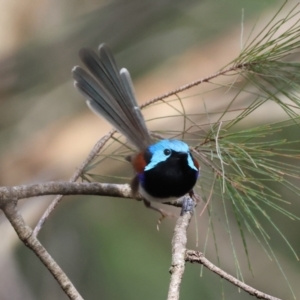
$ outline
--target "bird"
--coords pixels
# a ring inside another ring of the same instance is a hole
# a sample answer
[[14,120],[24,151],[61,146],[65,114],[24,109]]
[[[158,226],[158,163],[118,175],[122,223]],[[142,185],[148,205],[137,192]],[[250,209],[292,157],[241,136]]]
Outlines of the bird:
[[128,160],[131,164],[135,173],[130,185],[133,197],[141,195],[147,207],[152,207],[151,203],[156,202],[163,203],[172,202],[187,194],[193,196],[193,189],[199,176],[199,171],[200,167],[198,162],[193,156],[188,145],[183,141],[175,139],[164,139],[157,141],[153,140],[147,126],[136,99],[133,85],[130,74],[127,69],[123,68],[119,70],[116,63],[113,55],[109,47],[105,44],[101,44],[98,49],[98,54],[89,48],[84,48],[79,51],[79,56],[86,69],[76,65],[72,70],[72,75],[74,79],[74,85],[84,97],[88,106],[94,113],[103,117],[133,145],[137,151],[129,156]]

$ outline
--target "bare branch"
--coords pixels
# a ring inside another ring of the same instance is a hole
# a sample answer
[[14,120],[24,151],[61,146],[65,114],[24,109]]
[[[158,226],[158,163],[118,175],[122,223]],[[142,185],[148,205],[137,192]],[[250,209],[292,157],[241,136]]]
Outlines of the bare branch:
[[[172,262],[170,270],[171,276],[168,295],[167,300],[179,300],[180,286],[184,271],[185,267],[185,257],[187,238],[187,229],[192,218],[193,211],[189,211],[183,212],[181,216],[177,220],[172,240]],[[188,196],[187,198],[192,201]]]
[[[74,182],[80,177],[82,173],[85,168],[99,152],[104,146],[106,143],[116,131],[112,130],[98,141],[94,146],[88,156],[79,168],[74,174],[70,180],[70,182]],[[38,222],[35,228],[34,227],[33,236],[37,236],[42,227],[45,222],[49,217],[49,216],[56,207],[60,202],[63,197],[63,195],[59,195],[53,200],[44,213]]]
[[[0,187],[0,207],[15,229],[19,237],[27,246],[33,250],[53,275],[68,295],[72,292],[65,289],[71,289],[73,294],[73,286],[63,286],[69,280],[60,268],[59,268],[34,235],[32,230],[25,223],[17,209],[16,204],[18,200],[25,198],[47,195],[59,194],[68,195],[90,195],[107,196],[123,198],[132,198],[130,185],[124,184],[88,183],[55,182],[43,183],[10,187]],[[170,269],[171,277],[168,296],[168,300],[179,300],[180,286],[185,267],[185,261],[193,262],[197,262],[203,265],[213,272],[254,296],[260,299],[273,300],[280,300],[280,299],[263,293],[240,281],[219,268],[206,259],[202,253],[190,250],[186,251],[187,235],[187,229],[192,217],[192,211],[188,210],[183,213],[178,219],[174,231],[172,242],[172,264]],[[179,199],[174,203],[163,203],[166,204],[184,207],[185,200],[190,198],[186,196]],[[76,297],[71,299],[79,299],[76,293]],[[58,279],[54,276],[61,276]]]
[[191,250],[187,250],[185,260],[192,263],[196,262],[201,264],[205,266],[207,268],[221,277],[227,280],[231,283],[242,289],[251,295],[254,296],[259,299],[274,300],[280,300],[280,299],[264,293],[255,289],[252,287],[239,280],[231,275],[230,275],[218,267],[216,266],[207,259],[204,257],[203,253],[196,251]]
[[17,203],[16,201],[12,201],[1,207],[7,218],[17,233],[21,241],[35,253],[50,272],[66,294],[71,300],[83,300],[83,299],[72,283],[67,276],[59,266],[42,245],[36,237],[32,234],[33,232],[31,228],[27,226],[22,217],[16,205]]
[[[22,199],[26,198],[50,195],[89,195],[113,197],[124,198],[132,198],[131,189],[128,184],[91,183],[68,182],[62,181],[55,181],[51,182],[47,182],[27,185],[14,186],[10,187],[0,187],[0,209],[5,205],[11,202],[15,202]],[[181,197],[175,201],[169,202],[164,202],[165,205],[169,205],[177,207],[182,207],[182,204],[185,197]],[[142,196],[135,195],[134,200],[142,200]],[[200,196],[195,195],[196,199]]]
[[75,183],[60,181],[55,182],[50,182],[34,184],[17,186],[9,187],[0,187],[0,208],[5,205],[11,202],[26,198],[48,195],[91,195],[106,196],[126,198],[131,198],[131,187],[127,184],[117,184],[95,183]]

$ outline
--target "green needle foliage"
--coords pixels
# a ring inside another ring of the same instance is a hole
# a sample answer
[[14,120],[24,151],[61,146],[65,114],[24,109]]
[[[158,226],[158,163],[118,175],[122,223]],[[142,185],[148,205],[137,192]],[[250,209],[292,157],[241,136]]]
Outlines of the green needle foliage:
[[[269,213],[271,209],[279,212],[284,217],[299,221],[299,217],[291,212],[291,203],[283,197],[281,191],[288,190],[295,194],[297,199],[300,194],[300,188],[292,182],[299,182],[300,176],[299,162],[300,158],[300,140],[272,139],[279,132],[298,126],[300,118],[298,118],[273,124],[260,126],[231,133],[227,131],[225,126],[216,133],[216,137],[205,141],[205,145],[195,147],[195,151],[201,159],[203,156],[212,163],[213,175],[207,175],[209,179],[202,184],[202,194],[207,195],[205,200],[210,206],[214,202],[223,202],[225,224],[230,239],[234,257],[237,258],[236,252],[231,234],[231,221],[228,215],[228,203],[232,204],[230,208],[234,213],[235,221],[238,226],[245,252],[249,262],[249,268],[251,269],[245,231],[249,232],[262,246],[271,258],[278,262],[269,243],[270,237],[264,225],[267,221],[287,245],[297,260],[299,259],[293,248]],[[237,276],[242,278],[239,264],[235,258],[236,263]],[[213,194],[209,197],[209,190],[213,190]],[[216,176],[216,180],[213,180],[212,176]],[[204,171],[209,174],[209,169]]]
[[[163,114],[148,117],[149,127],[165,119],[164,131],[156,131],[155,137],[162,136],[166,138],[180,138],[190,143],[192,153],[201,162],[201,176],[196,190],[205,202],[205,210],[208,215],[207,237],[203,242],[205,251],[210,239],[212,239],[220,265],[222,248],[218,241],[217,226],[221,225],[228,236],[234,259],[237,277],[243,279],[241,263],[238,258],[240,254],[236,246],[236,236],[233,232],[233,228],[237,229],[250,270],[251,255],[248,243],[249,236],[260,244],[270,259],[275,260],[289,286],[288,281],[272,247],[271,238],[276,233],[288,247],[298,261],[298,256],[280,228],[280,224],[274,219],[274,212],[280,214],[282,218],[298,221],[300,217],[292,213],[292,201],[286,199],[287,195],[295,194],[294,199],[299,199],[300,193],[299,183],[300,175],[300,138],[295,140],[289,132],[299,130],[300,118],[299,112],[300,106],[300,63],[294,61],[299,59],[300,35],[300,13],[298,4],[283,16],[286,2],[260,32],[244,46],[239,56],[204,83],[200,85],[196,84],[189,87],[188,92],[192,91],[193,95],[188,95],[186,89],[160,101],[152,101],[148,108],[159,105]],[[124,156],[134,151],[120,138],[114,138],[102,151],[97,158],[87,168],[83,178],[87,180],[96,180],[107,181],[107,172],[102,171],[102,175],[92,173],[100,164],[103,171],[106,163],[115,181],[124,182],[122,177],[111,171],[111,160],[124,165]],[[282,120],[274,122],[276,114]],[[170,129],[166,128],[170,122]]]

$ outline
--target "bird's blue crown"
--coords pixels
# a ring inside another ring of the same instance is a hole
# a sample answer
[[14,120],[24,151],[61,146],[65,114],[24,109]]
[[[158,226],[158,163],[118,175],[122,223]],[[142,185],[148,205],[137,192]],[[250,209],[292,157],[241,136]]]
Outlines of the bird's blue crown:
[[[185,142],[178,140],[162,140],[150,146],[149,145],[148,149],[152,155],[150,162],[145,168],[144,171],[150,170],[155,167],[158,163],[165,161],[171,156],[171,151],[173,151],[187,153],[187,159],[189,167],[197,171],[199,171],[198,170],[194,163],[189,151],[189,147]],[[172,150],[170,151],[165,151],[167,150]]]

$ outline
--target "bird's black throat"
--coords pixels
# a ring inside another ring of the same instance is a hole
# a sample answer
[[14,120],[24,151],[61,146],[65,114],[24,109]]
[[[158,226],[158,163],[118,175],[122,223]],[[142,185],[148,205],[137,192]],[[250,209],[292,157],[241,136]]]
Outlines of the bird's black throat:
[[[192,190],[197,180],[198,176],[198,171],[192,168],[188,164],[187,157],[188,153],[178,153],[174,151],[170,157],[166,160],[157,164],[154,168],[143,172],[143,179],[141,183],[146,192],[150,195],[157,198],[165,198],[174,197],[178,198],[184,195]],[[149,163],[149,152],[145,158]]]

